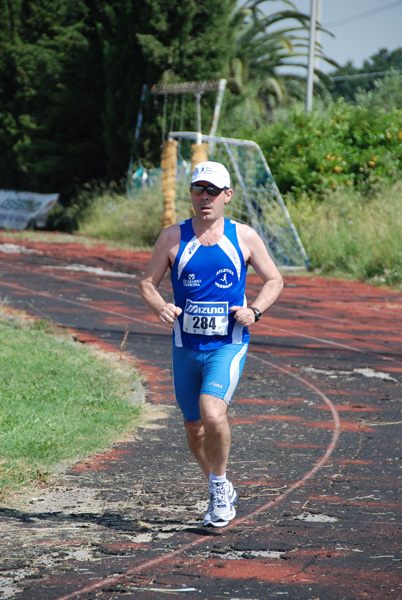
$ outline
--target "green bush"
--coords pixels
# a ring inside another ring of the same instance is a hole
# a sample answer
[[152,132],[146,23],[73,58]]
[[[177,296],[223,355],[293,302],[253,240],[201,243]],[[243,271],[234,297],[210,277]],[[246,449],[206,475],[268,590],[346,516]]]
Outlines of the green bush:
[[381,110],[373,111],[366,107],[352,106],[341,99],[324,109],[318,109],[307,115],[299,104],[292,107],[286,120],[278,121],[256,133],[243,132],[244,137],[251,137],[260,145],[282,194],[291,194],[295,200],[306,192],[322,198],[329,192],[349,187],[361,192],[367,192],[382,182],[396,182],[402,175],[402,110],[395,109],[387,113]]

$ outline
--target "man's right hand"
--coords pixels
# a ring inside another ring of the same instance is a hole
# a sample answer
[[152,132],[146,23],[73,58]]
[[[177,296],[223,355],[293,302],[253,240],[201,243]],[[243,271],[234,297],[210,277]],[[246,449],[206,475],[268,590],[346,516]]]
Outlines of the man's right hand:
[[159,314],[159,318],[162,323],[168,324],[172,324],[182,312],[182,309],[178,307],[171,303],[166,303],[162,309]]

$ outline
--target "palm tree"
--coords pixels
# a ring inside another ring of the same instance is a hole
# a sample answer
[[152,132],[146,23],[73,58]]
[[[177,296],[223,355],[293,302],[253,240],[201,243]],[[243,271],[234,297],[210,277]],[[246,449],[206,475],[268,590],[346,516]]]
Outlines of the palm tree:
[[[304,80],[294,72],[295,67],[307,69],[307,62],[301,61],[300,57],[306,57],[308,53],[309,35],[309,15],[298,12],[290,0],[281,0],[289,6],[289,10],[278,11],[268,15],[263,12],[261,5],[278,0],[247,0],[239,6],[237,1],[233,0],[233,8],[230,18],[233,34],[233,46],[229,69],[228,86],[234,94],[238,96],[238,102],[245,102],[249,117],[257,121],[266,115],[269,110],[285,101],[289,97],[301,97],[304,93]],[[321,47],[317,44],[316,55],[334,65],[334,63],[323,54]],[[323,73],[315,71],[322,78],[327,78]],[[285,70],[290,66],[293,70],[287,74]]]

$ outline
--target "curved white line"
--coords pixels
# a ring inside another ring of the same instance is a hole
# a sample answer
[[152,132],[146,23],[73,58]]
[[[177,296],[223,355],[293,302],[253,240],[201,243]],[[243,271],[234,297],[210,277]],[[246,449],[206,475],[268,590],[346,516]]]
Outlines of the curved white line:
[[[333,403],[313,384],[285,368],[280,367],[269,361],[253,353],[249,353],[253,358],[259,360],[284,373],[291,376],[303,384],[311,388],[327,405],[331,411],[334,425],[332,437],[323,456],[317,461],[313,467],[298,480],[291,484],[286,491],[240,519],[236,519],[227,526],[223,531],[227,531],[249,520],[279,503],[295,490],[299,488],[317,472],[328,460],[335,448],[341,433],[341,424],[339,415]],[[205,535],[173,551],[165,554],[128,569],[124,574],[114,575],[59,598],[55,600],[69,600],[83,594],[92,592],[106,585],[113,584],[123,580],[127,577],[149,568],[154,567],[183,553],[194,547],[211,540],[211,535]]]

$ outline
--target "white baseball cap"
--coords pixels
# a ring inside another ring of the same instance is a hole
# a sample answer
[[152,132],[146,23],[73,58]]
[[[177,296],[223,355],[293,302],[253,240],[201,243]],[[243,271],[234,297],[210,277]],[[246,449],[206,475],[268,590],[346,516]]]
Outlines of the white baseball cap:
[[191,185],[199,181],[206,181],[219,188],[230,188],[230,176],[228,171],[224,165],[220,163],[212,161],[200,162],[195,168],[191,180]]

